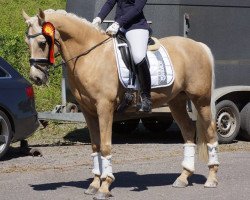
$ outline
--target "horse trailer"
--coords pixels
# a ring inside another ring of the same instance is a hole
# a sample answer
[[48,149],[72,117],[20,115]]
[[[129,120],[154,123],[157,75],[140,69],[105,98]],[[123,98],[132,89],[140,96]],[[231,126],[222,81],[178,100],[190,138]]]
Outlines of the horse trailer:
[[[216,122],[219,140],[222,144],[232,142],[239,133],[247,139],[250,139],[250,41],[250,24],[247,19],[250,19],[250,2],[242,0],[225,0],[217,1],[205,0],[201,1],[197,0],[148,0],[144,12],[149,23],[153,31],[153,36],[160,38],[163,37],[177,35],[191,38],[206,44],[211,48],[215,59],[215,87],[213,95],[213,101],[216,106]],[[140,119],[148,129],[159,130],[168,128],[172,122],[172,118],[166,105],[165,107],[156,109],[151,115],[143,114],[117,116],[115,120],[120,121],[114,123],[114,127],[132,129],[136,127]],[[96,16],[105,0],[68,0],[66,7],[67,11],[78,15],[90,21]],[[66,106],[66,102],[75,102],[67,86],[67,75],[65,74],[66,81],[63,81],[63,101]],[[104,30],[112,22],[114,15],[114,9],[108,16],[102,25]],[[190,116],[195,120],[195,110],[190,102],[187,102],[187,108],[190,112]],[[74,104],[69,104],[67,110],[76,108]]]

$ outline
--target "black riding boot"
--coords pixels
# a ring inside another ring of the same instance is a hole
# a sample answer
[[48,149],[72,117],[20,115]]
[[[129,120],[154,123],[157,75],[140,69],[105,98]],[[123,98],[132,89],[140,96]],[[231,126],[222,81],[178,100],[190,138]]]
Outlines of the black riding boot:
[[136,65],[137,74],[139,83],[141,90],[141,109],[139,110],[146,112],[151,112],[151,107],[152,107],[150,91],[151,91],[151,78],[149,69],[147,61],[145,57],[141,62]]

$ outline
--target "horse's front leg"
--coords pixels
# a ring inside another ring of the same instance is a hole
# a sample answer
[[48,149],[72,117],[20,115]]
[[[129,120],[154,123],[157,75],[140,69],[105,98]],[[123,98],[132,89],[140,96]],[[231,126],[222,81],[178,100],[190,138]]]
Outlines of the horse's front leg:
[[92,182],[89,186],[87,190],[86,189],[85,194],[92,195],[96,194],[99,189],[101,184],[101,180],[100,178],[102,171],[101,159],[100,146],[100,134],[98,117],[94,115],[92,115],[86,112],[84,112],[85,119],[87,123],[88,128],[90,133],[91,143],[93,154],[92,152],[91,156],[93,160],[93,168],[92,173],[94,174],[94,178]]
[[114,106],[112,102],[105,100],[101,100],[97,105],[97,111],[99,119],[100,134],[101,144],[101,154],[102,170],[101,179],[102,183],[100,188],[99,188],[98,192],[95,196],[95,199],[108,199],[111,195],[109,188],[111,184],[115,179],[112,170],[112,165],[111,161],[112,155],[111,156],[112,128],[113,118]]

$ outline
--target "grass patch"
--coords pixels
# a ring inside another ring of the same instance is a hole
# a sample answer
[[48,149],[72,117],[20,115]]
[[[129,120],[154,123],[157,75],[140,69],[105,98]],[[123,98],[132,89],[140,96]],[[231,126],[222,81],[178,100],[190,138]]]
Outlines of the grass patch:
[[89,143],[90,141],[89,137],[89,133],[85,123],[62,123],[54,122],[50,121],[49,123],[48,121],[48,126],[45,128],[41,125],[35,133],[30,137],[28,139],[29,144],[34,145],[48,146],[59,145],[67,145],[81,143]]
[[[54,9],[54,10],[66,8],[66,0],[7,0],[0,0],[0,10],[1,16],[0,25],[1,29],[0,34],[0,56],[4,58],[8,62],[21,74],[28,80],[29,72],[29,59],[30,57],[28,47],[24,40],[24,35],[27,27],[22,16],[22,9],[24,9],[28,15],[33,16],[37,14],[39,8],[44,10],[49,9]],[[61,82],[62,70],[59,68],[51,75],[50,80],[49,87],[35,87],[36,99],[36,106],[38,111],[52,110],[54,106],[61,103]]]

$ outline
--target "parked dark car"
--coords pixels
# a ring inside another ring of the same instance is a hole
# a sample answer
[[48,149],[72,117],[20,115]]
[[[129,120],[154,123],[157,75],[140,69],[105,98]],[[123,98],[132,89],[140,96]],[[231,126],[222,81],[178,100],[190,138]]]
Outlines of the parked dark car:
[[39,125],[36,109],[35,108],[34,93],[32,85],[24,78],[8,63],[4,59],[0,57],[0,159],[5,154],[9,147],[11,142],[19,141],[27,138],[33,134]]

